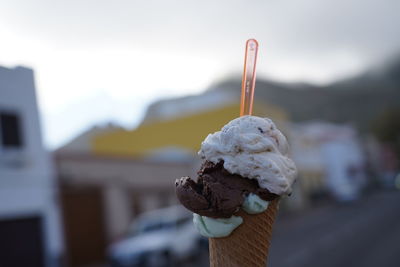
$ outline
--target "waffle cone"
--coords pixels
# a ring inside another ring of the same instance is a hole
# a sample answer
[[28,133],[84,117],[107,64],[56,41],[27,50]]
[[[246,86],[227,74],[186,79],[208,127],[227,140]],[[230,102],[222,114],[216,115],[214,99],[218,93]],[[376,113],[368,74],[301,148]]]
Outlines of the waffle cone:
[[266,211],[262,213],[253,215],[248,214],[241,210],[238,215],[243,218],[243,223],[227,237],[221,238],[209,238],[210,264],[211,267],[265,267],[267,264],[267,258],[272,231],[272,227],[277,213],[279,199],[271,201]]

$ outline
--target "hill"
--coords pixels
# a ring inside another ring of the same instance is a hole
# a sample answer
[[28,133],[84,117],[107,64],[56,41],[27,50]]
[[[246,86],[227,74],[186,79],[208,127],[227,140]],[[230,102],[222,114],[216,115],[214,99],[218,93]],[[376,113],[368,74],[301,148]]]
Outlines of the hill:
[[[333,122],[354,124],[360,131],[366,131],[370,129],[371,123],[379,118],[386,111],[394,109],[400,109],[400,56],[385,65],[367,72],[359,76],[344,80],[338,81],[326,86],[319,86],[303,83],[296,84],[280,83],[272,81],[258,79],[256,86],[256,97],[258,101],[264,101],[278,106],[288,111],[293,121],[322,120]],[[164,106],[177,107],[176,114],[184,112],[184,105],[179,105],[180,102],[202,102],[206,100],[205,95],[209,95],[213,92],[224,92],[224,95],[230,95],[231,99],[239,99],[241,83],[240,78],[233,78],[216,83],[200,96],[192,96],[156,102],[150,106],[147,113],[150,118],[154,119],[155,114],[161,114],[160,110],[166,108]]]

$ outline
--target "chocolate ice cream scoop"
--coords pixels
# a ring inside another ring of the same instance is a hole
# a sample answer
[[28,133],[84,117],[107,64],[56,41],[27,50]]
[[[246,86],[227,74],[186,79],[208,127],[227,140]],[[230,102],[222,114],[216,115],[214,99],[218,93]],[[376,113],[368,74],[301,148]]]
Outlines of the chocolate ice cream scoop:
[[184,177],[177,179],[175,183],[177,196],[179,200],[186,208],[199,215],[216,218],[229,218],[239,210],[248,194],[253,193],[257,195],[262,199],[268,201],[275,199],[278,195],[271,193],[267,190],[259,187],[257,180],[245,178],[239,175],[229,173],[223,166],[223,161],[216,164],[206,161],[199,172],[197,183],[188,177]]

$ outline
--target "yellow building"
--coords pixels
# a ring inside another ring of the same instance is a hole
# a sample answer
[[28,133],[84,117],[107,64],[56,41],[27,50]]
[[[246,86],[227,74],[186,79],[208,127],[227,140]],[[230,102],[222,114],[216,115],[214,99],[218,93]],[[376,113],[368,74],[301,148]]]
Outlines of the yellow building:
[[[150,123],[144,123],[137,128],[129,131],[122,129],[118,129],[94,136],[92,140],[92,147],[94,155],[121,156],[141,157],[146,156],[164,147],[178,147],[191,152],[196,153],[199,149],[201,143],[208,134],[220,130],[223,125],[238,116],[239,110],[239,104],[229,104],[224,106],[189,115],[184,115],[168,120],[153,121]],[[256,104],[254,110],[254,115],[261,116],[268,116],[278,123],[287,121],[287,114],[282,110],[276,107]]]

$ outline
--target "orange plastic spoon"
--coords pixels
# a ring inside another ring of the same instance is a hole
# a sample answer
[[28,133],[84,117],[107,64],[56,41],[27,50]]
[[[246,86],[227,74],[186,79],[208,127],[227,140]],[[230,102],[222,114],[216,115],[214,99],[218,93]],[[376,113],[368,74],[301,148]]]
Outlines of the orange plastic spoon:
[[242,80],[242,88],[241,99],[240,112],[240,116],[248,115],[252,115],[255,85],[256,77],[256,65],[258,50],[258,42],[254,39],[249,39],[246,43],[245,55],[244,66],[244,70]]

